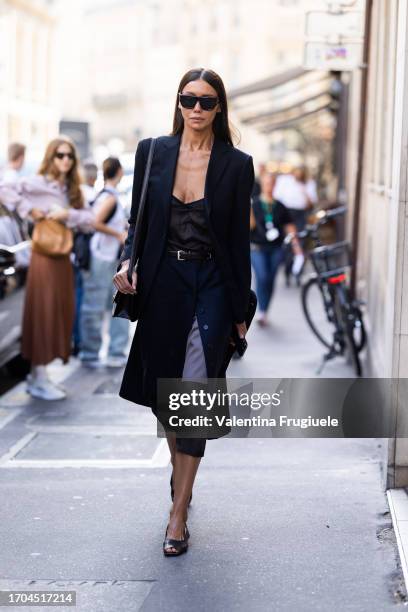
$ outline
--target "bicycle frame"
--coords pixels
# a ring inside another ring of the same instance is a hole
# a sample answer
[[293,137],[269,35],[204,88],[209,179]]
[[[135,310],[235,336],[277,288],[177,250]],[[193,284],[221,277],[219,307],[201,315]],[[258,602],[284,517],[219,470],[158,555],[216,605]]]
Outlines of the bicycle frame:
[[[365,344],[365,330],[361,312],[357,304],[351,298],[346,269],[350,267],[350,246],[348,242],[342,241],[329,245],[323,245],[320,238],[319,229],[329,218],[345,212],[344,207],[331,211],[323,212],[316,224],[307,226],[301,237],[310,237],[315,245],[309,252],[309,259],[315,271],[302,286],[302,304],[307,321],[313,332],[330,351],[324,355],[322,367],[326,361],[338,355],[343,355],[347,347],[353,362],[357,376],[361,376],[361,366],[358,354]],[[311,288],[315,283],[319,288],[328,322],[332,325],[332,340],[322,334],[314,319],[309,305],[308,296]],[[337,258],[338,254],[347,256],[347,263],[339,265]],[[355,334],[356,330],[360,331],[360,338],[356,339]],[[332,263],[333,258],[337,263]]]

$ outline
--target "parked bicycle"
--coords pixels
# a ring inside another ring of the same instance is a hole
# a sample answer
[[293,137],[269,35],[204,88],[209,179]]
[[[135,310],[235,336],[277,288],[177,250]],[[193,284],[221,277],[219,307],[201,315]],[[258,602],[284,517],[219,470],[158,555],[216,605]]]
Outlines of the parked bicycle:
[[366,343],[366,334],[361,307],[362,302],[352,298],[348,280],[347,269],[351,268],[351,255],[349,242],[343,241],[323,246],[319,232],[320,227],[330,219],[346,213],[346,207],[341,207],[329,210],[322,210],[317,213],[317,222],[306,226],[305,230],[297,235],[302,239],[309,239],[313,247],[306,253],[314,271],[302,284],[301,293],[302,307],[307,321],[312,331],[317,338],[328,350],[324,355],[317,373],[321,372],[326,362],[338,356],[349,355],[357,377],[362,376],[362,368],[360,354]]

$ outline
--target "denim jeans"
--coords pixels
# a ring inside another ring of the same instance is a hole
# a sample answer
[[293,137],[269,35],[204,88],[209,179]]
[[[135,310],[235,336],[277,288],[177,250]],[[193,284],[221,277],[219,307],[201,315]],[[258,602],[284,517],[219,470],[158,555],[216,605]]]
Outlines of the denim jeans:
[[[83,294],[80,325],[81,339],[81,346],[80,359],[85,360],[94,360],[98,359],[102,341],[102,332],[104,316],[107,309],[111,310],[114,291],[112,280],[117,268],[117,261],[107,261],[91,256],[90,271],[82,271],[83,285]],[[129,337],[129,320],[110,317],[109,332],[110,339],[108,351],[108,357],[118,357],[125,356]]]
[[[301,209],[295,209],[289,208],[292,219],[297,231],[300,232],[304,230],[307,221],[308,211]],[[290,278],[294,257],[291,243],[284,246],[284,263],[285,275],[288,280]]]
[[260,311],[266,312],[268,308],[273,292],[276,274],[283,257],[283,248],[281,246],[266,250],[255,250],[251,249],[251,262],[254,269],[256,281],[256,292]]
[[80,317],[82,302],[83,293],[83,289],[82,272],[78,267],[74,265],[73,267],[74,271],[75,287],[75,318],[73,332],[73,339],[74,347],[80,347],[80,342],[81,338],[80,333]]

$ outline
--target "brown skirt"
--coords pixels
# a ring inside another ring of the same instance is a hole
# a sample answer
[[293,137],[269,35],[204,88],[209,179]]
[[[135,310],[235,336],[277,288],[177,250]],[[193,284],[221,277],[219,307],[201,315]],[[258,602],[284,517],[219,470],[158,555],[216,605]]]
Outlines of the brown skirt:
[[22,341],[22,355],[34,365],[45,365],[57,358],[61,358],[66,364],[71,353],[71,338],[74,320],[75,309],[74,292],[74,279],[72,266],[69,256],[53,258],[33,252],[27,278],[23,320]]

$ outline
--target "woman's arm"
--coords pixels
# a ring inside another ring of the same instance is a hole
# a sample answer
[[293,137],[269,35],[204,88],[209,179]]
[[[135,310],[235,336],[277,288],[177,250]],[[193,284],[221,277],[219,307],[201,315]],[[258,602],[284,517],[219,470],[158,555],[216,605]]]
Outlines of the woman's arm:
[[251,205],[250,214],[250,230],[254,230],[255,229],[257,224],[256,225],[256,220],[254,212],[252,207]]
[[235,322],[241,324],[244,322],[248,306],[250,293],[251,281],[250,238],[250,224],[251,196],[254,180],[254,169],[252,157],[249,155],[243,166],[238,180],[235,205],[231,221],[229,247],[231,256],[232,270],[236,287],[237,298],[236,305],[233,305]]
[[116,200],[114,196],[108,195],[98,207],[98,209],[95,214],[94,227],[96,231],[112,236],[116,238],[121,242],[123,241],[123,233],[119,232],[115,230],[105,223],[106,219],[108,219],[114,208],[116,204]]
[[61,207],[51,211],[45,216],[47,217],[65,223],[67,227],[85,232],[90,232],[94,230],[94,214],[92,209],[86,208],[78,209]]
[[46,191],[44,184],[44,180],[42,176],[34,175],[36,176],[21,178],[13,183],[0,181],[0,200],[9,210],[16,211],[21,218],[26,218],[34,209],[34,217],[40,218],[36,213],[40,211],[35,206],[34,199]]
[[[81,209],[65,208],[66,204],[65,196],[55,192],[50,186],[49,182],[41,175],[35,175],[31,177],[24,177],[14,184],[0,183],[0,200],[9,208],[16,211],[21,218],[25,218],[31,216],[35,221],[45,217],[53,218],[65,222],[68,227],[83,229],[85,231],[93,231],[93,213],[91,209]],[[48,211],[54,204],[58,204],[62,207],[52,212]]]

